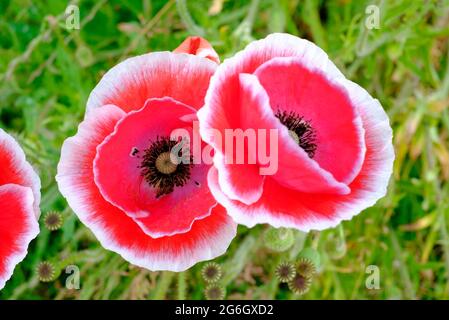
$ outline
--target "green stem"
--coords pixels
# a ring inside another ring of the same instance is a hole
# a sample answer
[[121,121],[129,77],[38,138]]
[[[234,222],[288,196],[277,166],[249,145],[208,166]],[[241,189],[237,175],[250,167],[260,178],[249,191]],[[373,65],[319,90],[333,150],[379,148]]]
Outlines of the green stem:
[[154,300],[162,300],[164,299],[172,281],[174,274],[173,272],[164,271],[161,275],[158,282],[156,289],[152,298]]
[[235,30],[233,34],[235,38],[236,38],[242,42],[245,43],[249,42],[253,40],[251,36],[254,22],[259,5],[260,0],[252,0],[250,4],[248,12],[245,18]]
[[252,0],[250,6],[247,17],[245,19],[248,24],[249,28],[250,32],[251,31],[254,23],[255,18],[259,5],[260,0]]
[[[448,285],[447,284],[444,293],[444,297],[446,300],[449,296],[449,236],[447,230],[446,220],[444,207],[443,202],[444,199],[440,183],[438,179],[434,179],[434,186],[436,193],[436,202],[439,206],[437,210],[437,221],[439,228],[440,239],[440,243],[443,249],[444,262],[445,268],[445,274]],[[431,138],[430,127],[426,133],[426,151],[428,163],[428,168],[436,168],[433,170],[437,170],[437,166],[432,148],[432,142]]]
[[240,275],[246,264],[251,258],[253,253],[255,253],[259,245],[264,242],[260,241],[256,241],[256,238],[254,234],[250,234],[242,242],[232,258],[225,263],[224,267],[224,271],[225,271],[222,282],[224,286],[228,285],[236,278]]
[[402,250],[397,239],[395,232],[391,229],[390,236],[391,240],[395,254],[399,263],[399,269],[400,275],[404,288],[405,294],[405,298],[413,300],[416,299],[416,295],[413,286],[408,269],[407,265],[403,259]]
[[185,26],[189,31],[191,33],[195,35],[204,36],[205,34],[205,30],[197,25],[194,21],[190,13],[189,13],[187,5],[186,0],[176,0],[177,7],[178,13],[181,19]]
[[271,281],[267,284],[268,294],[268,299],[275,299],[279,286],[279,281],[275,275],[275,271],[278,265],[282,262],[284,257],[287,258],[285,254],[279,254],[272,260],[274,260],[270,271],[272,276]]
[[178,274],[178,300],[186,300],[187,285],[186,280],[186,272],[182,272]]
[[288,258],[291,260],[295,260],[299,253],[301,252],[304,247],[305,242],[307,237],[307,234],[303,232],[299,231],[297,231],[296,239],[295,243],[289,253]]

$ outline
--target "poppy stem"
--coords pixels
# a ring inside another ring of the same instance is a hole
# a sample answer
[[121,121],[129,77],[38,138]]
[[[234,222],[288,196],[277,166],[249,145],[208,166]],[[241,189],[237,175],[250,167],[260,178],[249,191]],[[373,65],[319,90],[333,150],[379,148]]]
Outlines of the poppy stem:
[[393,249],[397,258],[398,268],[402,282],[403,282],[405,297],[407,299],[413,300],[416,299],[416,295],[410,275],[407,264],[404,260],[403,253],[394,230],[390,230],[390,239],[393,246]]
[[177,290],[178,296],[178,300],[185,300],[186,298],[187,287],[186,278],[186,272],[182,272],[178,274],[178,286]]
[[277,255],[274,259],[272,266],[270,269],[270,273],[272,277],[269,283],[266,284],[268,290],[267,290],[269,294],[268,299],[275,299],[279,286],[279,281],[275,275],[275,271],[280,262],[282,261],[285,254],[277,254]]
[[173,272],[165,271],[163,272],[162,272],[158,280],[159,280],[153,296],[152,299],[155,300],[163,300],[166,296],[166,294],[172,282],[172,281],[174,274]]
[[295,260],[301,251],[303,250],[307,236],[307,233],[301,232],[302,231],[297,231],[296,234],[296,238],[295,243],[289,253],[289,260]]
[[232,258],[228,260],[223,268],[225,273],[222,282],[223,286],[225,287],[240,275],[246,264],[252,258],[252,253],[254,254],[263,242],[264,241],[256,241],[256,237],[252,234],[250,234],[244,239],[237,250]]
[[176,5],[178,13],[181,19],[185,26],[192,34],[200,36],[205,36],[205,30],[196,24],[188,10],[186,0],[176,0]]
[[233,33],[234,37],[243,43],[252,41],[253,40],[252,35],[252,31],[254,22],[257,12],[259,5],[260,0],[252,0],[249,6],[248,12],[245,18],[235,30]]

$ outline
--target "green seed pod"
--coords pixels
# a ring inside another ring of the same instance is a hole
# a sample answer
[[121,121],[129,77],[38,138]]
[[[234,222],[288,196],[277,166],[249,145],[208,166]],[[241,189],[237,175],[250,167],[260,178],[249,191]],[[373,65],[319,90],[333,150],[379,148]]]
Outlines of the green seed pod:
[[264,235],[264,239],[266,247],[274,251],[278,252],[282,252],[287,250],[293,245],[295,240],[294,235],[292,230],[287,228],[269,228]]
[[308,248],[304,248],[299,254],[298,258],[300,259],[302,258],[310,260],[313,264],[315,268],[315,270],[319,268],[320,266],[320,256],[318,252],[314,249],[309,247]]
[[40,281],[45,282],[50,282],[55,280],[56,278],[56,268],[53,263],[52,263],[48,261],[43,261],[38,264],[36,271],[38,277]]
[[331,259],[336,260],[343,258],[346,254],[347,249],[343,228],[339,227],[337,233],[330,234],[326,240],[325,245],[325,249],[327,254]]
[[87,67],[94,63],[95,60],[92,51],[86,46],[82,45],[77,48],[77,49],[75,53],[75,56],[78,61],[79,64],[83,67]]
[[204,292],[205,296],[207,300],[223,300],[226,294],[226,289],[221,286],[217,284],[212,284],[208,286],[207,286]]
[[296,294],[301,295],[305,294],[310,288],[312,281],[310,277],[306,277],[302,275],[298,274],[296,274],[296,276],[291,280],[288,283],[290,290]]
[[296,270],[294,265],[292,263],[288,262],[281,262],[276,268],[275,272],[276,276],[280,282],[285,283],[289,282],[290,281],[294,278],[296,274]]
[[222,270],[219,264],[218,264],[214,262],[209,262],[204,265],[204,266],[201,271],[202,276],[205,281],[210,283],[214,283],[218,281],[221,278],[222,274]]
[[47,213],[44,218],[44,224],[48,230],[53,231],[60,229],[62,225],[63,221],[62,215],[58,212],[54,211],[51,211]]
[[297,263],[296,266],[296,271],[300,274],[306,277],[312,277],[315,275],[316,271],[316,267],[312,260],[308,258],[299,258]]

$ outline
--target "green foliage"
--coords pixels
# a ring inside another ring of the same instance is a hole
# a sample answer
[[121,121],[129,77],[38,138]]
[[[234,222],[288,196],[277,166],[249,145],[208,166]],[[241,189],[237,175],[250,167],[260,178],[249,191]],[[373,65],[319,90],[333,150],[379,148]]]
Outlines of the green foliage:
[[[211,42],[222,58],[230,57],[252,40],[264,37],[271,32],[287,32],[309,39],[322,47],[348,78],[358,83],[380,101],[389,114],[393,128],[396,159],[388,196],[339,228],[306,235],[295,231],[295,244],[287,252],[277,253],[263,247],[264,226],[249,230],[240,226],[239,234],[225,255],[216,259],[223,267],[223,277],[220,283],[227,292],[226,298],[258,298],[299,299],[286,286],[280,285],[275,276],[275,269],[280,261],[297,259],[302,247],[312,247],[320,253],[321,263],[308,292],[299,298],[344,299],[438,299],[449,298],[448,182],[449,176],[449,5],[448,0],[420,1],[262,0],[168,1],[158,0],[108,1],[80,0],[71,2],[80,6],[81,30],[66,30],[64,15],[66,1],[2,0],[0,4],[0,125],[16,136],[42,179],[42,212],[57,211],[63,215],[63,226],[52,233],[41,224],[41,233],[31,245],[27,259],[16,267],[14,275],[0,294],[0,299],[128,299],[174,298],[203,299],[206,284],[201,278],[201,263],[179,276],[168,272],[150,272],[131,265],[114,253],[104,250],[87,228],[80,223],[59,193],[54,180],[62,141],[74,133],[84,114],[87,97],[104,72],[127,57],[157,50],[173,50],[188,34],[202,34]],[[57,281],[46,283],[38,281],[35,271],[41,261],[59,261],[62,271]],[[365,7],[374,3],[380,7],[380,29],[365,28]],[[66,289],[65,281],[68,276],[64,271],[67,264],[80,267],[80,290]],[[368,290],[365,285],[368,265],[377,265],[380,271],[380,290]]]

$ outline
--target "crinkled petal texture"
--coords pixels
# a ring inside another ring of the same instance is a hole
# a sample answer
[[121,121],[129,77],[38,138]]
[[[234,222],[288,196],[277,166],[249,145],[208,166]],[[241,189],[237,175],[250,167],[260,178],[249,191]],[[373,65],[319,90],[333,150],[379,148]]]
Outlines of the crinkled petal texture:
[[186,53],[155,52],[127,59],[110,69],[103,77],[91,93],[87,102],[87,114],[96,108],[111,104],[117,106],[127,112],[141,109],[149,98],[155,98],[170,97],[180,102],[197,109],[201,108],[204,103],[204,99],[209,83],[211,74],[215,71],[217,64],[205,58]]
[[[129,99],[104,90],[104,104],[99,108],[92,108],[78,128],[77,134],[64,142],[56,178],[61,192],[77,215],[93,232],[105,248],[117,252],[133,264],[152,270],[182,271],[201,261],[211,259],[225,252],[236,233],[236,224],[222,206],[218,205],[208,187],[207,176],[211,165],[193,164],[190,168],[189,179],[181,186],[176,186],[172,192],[158,197],[157,186],[149,184],[142,174],[142,159],[146,149],[160,137],[167,137],[176,129],[192,132],[200,97],[193,94],[204,94],[208,85],[208,80],[214,71],[209,60],[191,55],[167,53],[148,54],[145,61],[140,57],[124,62],[129,68],[126,74],[115,74],[121,67],[114,67],[107,78],[115,78],[115,85],[127,87],[127,92],[131,90]],[[150,91],[148,75],[153,75],[153,81],[165,82],[164,77],[170,78],[172,82],[166,82],[162,91],[156,84],[156,91],[145,100],[136,100]],[[152,59],[160,59],[153,67],[164,65],[174,75],[168,75],[166,70],[161,70],[161,75],[157,77],[157,70],[143,70]],[[130,112],[124,106],[126,101],[136,103]],[[191,88],[192,79],[186,76],[188,72],[192,72],[191,77],[196,79],[195,88]],[[159,97],[164,92],[173,96]],[[102,86],[103,79],[95,90]],[[137,109],[137,103],[142,103],[141,107]],[[139,69],[141,73],[135,74]]]
[[[387,115],[377,100],[372,98],[363,88],[345,78],[322,50],[311,42],[286,34],[273,34],[264,39],[251,43],[245,49],[223,63],[212,78],[205,105],[198,113],[202,138],[215,148],[214,165],[208,175],[209,186],[218,201],[237,222],[251,227],[258,223],[268,223],[276,227],[291,227],[306,231],[313,229],[319,230],[335,226],[341,221],[350,219],[385,195],[394,160],[392,141],[392,132]],[[223,147],[228,141],[219,139],[225,137],[227,131],[255,129],[257,150],[243,149],[243,153],[252,152],[256,158],[255,164],[236,164],[225,160],[235,160],[227,154],[229,149]],[[308,154],[292,136],[288,123],[280,121],[289,115],[308,123],[314,132],[313,143],[316,147],[314,154]],[[269,135],[260,135],[261,129],[276,131],[275,143],[270,144]],[[275,170],[265,170],[275,163]],[[259,152],[261,144],[265,145],[264,152]]]
[[40,186],[40,181],[30,164],[26,161],[24,153],[16,141],[10,136],[0,129],[0,164],[1,168],[0,175],[0,238],[2,243],[0,246],[0,289],[3,288],[6,282],[11,276],[16,265],[24,259],[27,253],[29,243],[36,237],[39,232],[39,228],[37,220],[39,216]]

